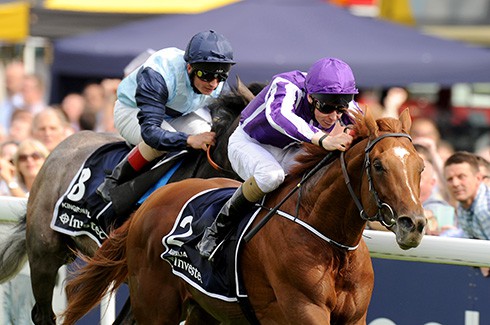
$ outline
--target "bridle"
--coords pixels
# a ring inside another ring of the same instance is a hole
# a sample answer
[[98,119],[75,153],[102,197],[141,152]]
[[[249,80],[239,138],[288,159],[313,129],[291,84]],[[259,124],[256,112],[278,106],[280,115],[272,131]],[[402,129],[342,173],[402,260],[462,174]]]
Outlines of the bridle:
[[[377,213],[372,217],[367,216],[361,203],[351,186],[345,162],[344,151],[340,153],[341,167],[345,182],[354,201],[359,210],[362,219],[368,221],[379,221],[388,228],[392,227],[396,223],[393,210],[389,205],[381,201],[373,185],[370,169],[371,165],[369,154],[373,147],[381,140],[387,137],[405,137],[411,139],[410,135],[403,133],[386,133],[368,142],[365,152],[364,164],[369,184],[369,190],[373,193],[378,209]],[[335,158],[336,151],[329,153],[311,170],[302,179],[275,207],[269,209],[264,206],[265,196],[262,203],[256,205],[262,208],[269,210],[267,214],[250,230],[247,233],[243,238],[247,243],[270,219],[274,214],[278,214],[289,219],[294,222],[299,224],[323,239],[328,242],[332,243],[343,249],[354,250],[359,246],[357,245],[352,247],[338,243],[322,235],[297,217],[298,212],[295,216],[291,216],[279,210],[280,206],[294,194],[298,190],[302,187],[302,185],[324,166],[330,162]],[[388,223],[383,218],[383,209],[387,209],[391,216]],[[298,194],[301,195],[301,190]]]
[[[369,154],[375,145],[381,140],[388,137],[405,137],[412,141],[411,137],[407,134],[403,133],[388,133],[380,136],[371,141],[369,141],[365,149],[364,167],[365,169],[369,187],[369,191],[372,193],[376,202],[378,210],[374,216],[370,217],[366,214],[360,201],[357,197],[352,188],[345,163],[344,152],[341,152],[340,156],[342,172],[348,189],[356,205],[360,212],[360,216],[363,220],[370,221],[378,221],[388,228],[391,228],[396,222],[393,210],[387,203],[381,201],[372,181],[371,172],[371,162],[369,156]],[[386,211],[389,218],[384,217]]]

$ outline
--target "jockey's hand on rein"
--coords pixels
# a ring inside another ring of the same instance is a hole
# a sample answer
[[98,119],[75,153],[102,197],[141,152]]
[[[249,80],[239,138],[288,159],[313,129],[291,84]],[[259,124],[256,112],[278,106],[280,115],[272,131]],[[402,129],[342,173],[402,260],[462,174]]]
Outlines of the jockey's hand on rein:
[[187,142],[188,146],[193,148],[194,149],[198,149],[207,150],[208,145],[214,145],[215,143],[215,132],[204,132],[199,134],[193,135],[189,135]]
[[344,151],[348,149],[353,139],[353,137],[349,134],[343,132],[333,135],[328,135],[321,143],[323,148],[329,151],[340,150],[340,151]]

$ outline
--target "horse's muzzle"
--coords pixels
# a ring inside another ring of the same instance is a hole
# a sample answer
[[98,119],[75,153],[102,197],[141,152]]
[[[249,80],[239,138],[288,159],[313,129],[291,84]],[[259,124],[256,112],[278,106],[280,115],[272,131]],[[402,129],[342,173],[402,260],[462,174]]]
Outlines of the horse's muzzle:
[[427,222],[425,216],[409,216],[406,215],[398,217],[396,223],[392,229],[396,236],[396,240],[400,248],[404,250],[417,247],[420,243],[425,233],[425,227]]

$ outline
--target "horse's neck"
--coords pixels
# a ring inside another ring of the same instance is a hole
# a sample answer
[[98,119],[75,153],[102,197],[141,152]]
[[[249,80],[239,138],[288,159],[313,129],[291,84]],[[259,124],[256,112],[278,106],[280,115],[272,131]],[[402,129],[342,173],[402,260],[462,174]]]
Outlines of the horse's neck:
[[[349,246],[354,246],[358,244],[365,226],[365,221],[360,218],[359,211],[354,203],[347,187],[341,168],[340,159],[338,159],[318,172],[311,180],[311,182],[303,189],[305,204],[301,206],[305,209],[301,217],[327,237],[332,239],[339,243]],[[363,175],[363,150],[353,149],[348,154],[346,158],[346,163],[348,167],[348,173],[352,187],[359,198],[361,185],[361,179]]]

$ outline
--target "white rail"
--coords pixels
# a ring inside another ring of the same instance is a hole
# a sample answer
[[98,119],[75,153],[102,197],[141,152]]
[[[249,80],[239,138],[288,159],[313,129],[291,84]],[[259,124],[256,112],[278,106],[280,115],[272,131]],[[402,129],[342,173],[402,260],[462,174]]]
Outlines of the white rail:
[[393,233],[385,231],[364,230],[364,238],[370,251],[372,257],[388,259],[414,261],[421,262],[445,264],[472,266],[481,266],[490,267],[490,241],[471,239],[441,237],[435,236],[424,236],[419,247],[407,250],[400,249],[396,243],[395,236]]
[[0,196],[0,222],[17,222],[19,218],[23,216],[26,212],[27,204],[27,198],[20,198],[5,196]]

